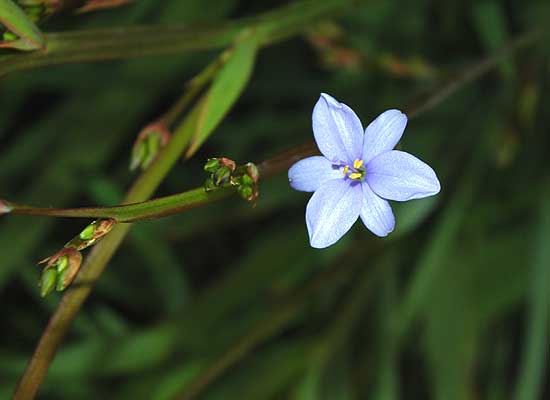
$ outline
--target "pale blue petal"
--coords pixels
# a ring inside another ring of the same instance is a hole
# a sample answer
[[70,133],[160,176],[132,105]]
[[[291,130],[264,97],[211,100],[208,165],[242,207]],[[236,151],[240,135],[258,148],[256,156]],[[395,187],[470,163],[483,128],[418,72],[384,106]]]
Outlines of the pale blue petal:
[[355,159],[361,158],[364,132],[362,125],[359,119],[352,109],[343,103],[340,103],[329,95],[322,93],[314,108],[312,118],[313,130],[315,139],[320,151],[326,158],[335,163],[341,163],[352,164]]
[[382,154],[376,157],[367,164],[366,169],[366,180],[374,192],[381,197],[390,200],[403,201],[422,198],[437,194],[440,190],[440,184],[436,175],[432,168],[417,158],[405,152],[393,150]]
[[363,192],[363,203],[360,215],[363,222],[368,229],[376,235],[382,237],[386,236],[395,229],[395,219],[390,205],[388,201],[381,198],[374,193],[366,181],[361,184]]
[[398,110],[393,109],[384,112],[368,125],[365,132],[362,154],[362,160],[366,163],[378,155],[393,149],[399,141],[404,131],[407,124],[407,116]]
[[311,246],[315,248],[325,248],[335,243],[348,231],[358,218],[362,204],[362,195],[361,184],[354,182],[350,184],[349,180],[339,179],[326,181],[313,195],[307,204],[306,213],[306,222],[310,239]]
[[333,179],[343,178],[343,174],[338,167],[335,166],[323,156],[313,156],[301,160],[294,164],[288,171],[288,176],[291,187],[299,191],[312,192],[318,189],[326,181]]

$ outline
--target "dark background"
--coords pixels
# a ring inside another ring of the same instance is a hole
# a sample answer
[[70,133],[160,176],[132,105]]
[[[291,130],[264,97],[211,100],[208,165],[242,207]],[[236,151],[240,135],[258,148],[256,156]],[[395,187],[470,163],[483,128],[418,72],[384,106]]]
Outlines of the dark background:
[[[285,173],[261,182],[261,195],[255,207],[235,198],[172,217],[136,224],[94,289],[59,352],[41,392],[43,399],[168,398],[200,382],[206,382],[200,399],[502,399],[535,400],[549,397],[548,364],[550,297],[549,50],[547,37],[517,51],[480,79],[470,82],[444,101],[410,120],[400,147],[429,163],[439,176],[443,188],[437,197],[393,205],[397,220],[396,232],[381,240],[358,224],[333,247],[320,251],[309,247],[304,217],[308,195],[290,190]],[[548,1],[366,1],[307,29],[307,33],[261,50],[249,85],[227,118],[191,160],[177,164],[155,195],[171,194],[201,185],[205,178],[202,167],[208,157],[225,156],[241,162],[259,161],[311,139],[311,111],[321,91],[353,107],[365,125],[385,109],[417,105],[426,94],[435,93],[474,64],[522,34],[550,21]],[[134,60],[57,66],[11,74],[0,80],[0,198],[42,206],[112,205],[120,201],[136,174],[128,171],[130,149],[139,130],[169,108],[180,97],[186,82],[220,53],[198,52]],[[0,221],[0,398],[9,398],[60,296],[57,292],[41,300],[37,286],[40,269],[34,264],[57,250],[84,227],[87,221],[4,215]],[[78,16],[66,12],[52,17],[41,26],[46,31],[122,26],[138,23],[213,22],[254,15],[286,3],[277,1],[140,0],[129,6]],[[213,368],[219,372],[214,380],[207,376]]]

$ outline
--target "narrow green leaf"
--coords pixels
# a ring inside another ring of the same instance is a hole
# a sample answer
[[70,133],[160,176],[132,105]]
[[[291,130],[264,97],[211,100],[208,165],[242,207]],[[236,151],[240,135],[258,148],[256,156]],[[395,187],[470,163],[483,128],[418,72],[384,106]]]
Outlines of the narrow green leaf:
[[530,304],[529,316],[527,321],[526,342],[521,365],[521,371],[517,382],[515,400],[535,400],[541,398],[545,379],[545,368],[548,372],[548,357],[549,353],[548,340],[550,320],[550,270],[549,266],[550,258],[550,249],[548,245],[550,238],[550,190],[546,189],[541,199],[540,222],[537,228],[538,234],[531,273],[531,288],[528,300]]
[[0,42],[0,47],[7,47],[22,50],[35,50],[44,47],[45,41],[41,32],[37,27],[20,8],[11,0],[0,0],[0,23],[6,27],[10,32],[15,34],[19,37],[18,39]]
[[188,149],[186,153],[187,158],[192,156],[220,123],[240,96],[250,78],[259,46],[259,41],[257,36],[252,31],[248,31],[246,36],[239,41],[229,55],[228,59],[215,78],[210,89],[199,102],[192,112],[198,113],[198,120]]
[[[495,1],[480,2],[473,7],[474,24],[481,41],[489,52],[493,52],[505,44],[508,39],[508,30],[506,24],[506,19],[502,4]],[[511,78],[514,74],[514,70],[513,63],[509,60],[505,60],[500,63],[499,68],[504,77]]]

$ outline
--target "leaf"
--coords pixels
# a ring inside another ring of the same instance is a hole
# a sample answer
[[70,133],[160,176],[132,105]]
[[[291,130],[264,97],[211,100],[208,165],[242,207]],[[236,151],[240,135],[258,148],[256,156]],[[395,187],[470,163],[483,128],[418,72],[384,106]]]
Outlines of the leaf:
[[248,31],[246,36],[237,43],[229,55],[225,64],[221,69],[215,78],[210,89],[197,104],[191,112],[197,114],[198,120],[185,157],[188,158],[192,156],[220,123],[235,103],[243,91],[250,78],[259,46],[259,41],[257,35],[254,35],[252,31]]
[[20,50],[36,50],[44,47],[45,41],[41,32],[20,7],[19,7],[11,0],[0,0],[0,23],[6,27],[10,31],[18,36],[18,39],[0,42],[0,48],[4,47],[17,49]]
[[[502,5],[495,1],[488,1],[486,2],[480,2],[474,6],[473,11],[474,23],[481,41],[490,53],[495,51],[506,43],[508,35],[505,16]],[[513,63],[509,60],[501,62],[499,66],[501,72],[505,77],[509,78],[514,75],[514,70]]]
[[538,238],[536,242],[531,272],[531,285],[528,300],[530,308],[527,320],[526,341],[521,363],[521,368],[516,386],[515,400],[535,400],[541,398],[545,379],[545,368],[548,373],[548,336],[550,332],[550,270],[549,266],[550,258],[550,249],[548,245],[550,238],[550,190],[546,189],[542,197],[540,212],[540,223],[537,227],[538,231]]

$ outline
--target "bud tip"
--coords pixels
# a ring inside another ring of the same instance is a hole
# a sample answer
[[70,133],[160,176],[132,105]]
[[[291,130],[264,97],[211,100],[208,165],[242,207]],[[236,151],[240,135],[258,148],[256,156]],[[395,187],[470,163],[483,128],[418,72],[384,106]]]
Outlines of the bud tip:
[[0,200],[0,215],[4,214],[9,213],[13,210],[12,209],[5,200]]

